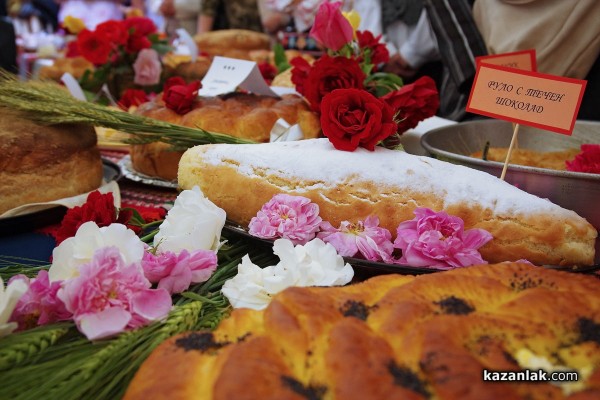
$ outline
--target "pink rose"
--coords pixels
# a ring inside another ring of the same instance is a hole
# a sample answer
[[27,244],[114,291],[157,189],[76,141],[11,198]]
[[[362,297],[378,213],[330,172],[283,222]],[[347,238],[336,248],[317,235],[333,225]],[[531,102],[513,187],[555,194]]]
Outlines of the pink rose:
[[133,68],[135,72],[134,83],[143,86],[155,85],[159,83],[162,70],[161,64],[158,53],[152,49],[142,49],[139,53],[133,65]]
[[257,214],[257,216],[252,218],[249,225],[249,233],[254,236],[267,239],[284,238],[291,240],[295,244],[305,244],[314,238],[322,220],[318,214],[319,210],[318,205],[311,202],[310,199],[300,196],[293,196],[285,194],[278,194],[265,204]]
[[343,3],[339,2],[330,3],[324,1],[320,6],[315,17],[314,23],[309,33],[309,35],[317,41],[321,45],[326,48],[334,51],[338,51],[348,43],[352,41],[354,32],[350,23],[342,14],[340,8]]
[[180,293],[188,289],[192,283],[199,283],[208,280],[217,267],[217,257],[215,251],[205,250],[197,250],[190,253],[185,249],[178,255],[169,251],[164,252],[157,255],[146,253],[142,262],[144,273],[150,282],[154,283],[158,283],[158,287],[166,290],[170,293]]
[[101,248],[96,251],[90,263],[80,266],[79,276],[65,281],[63,288],[59,290],[58,296],[64,303],[68,311],[73,313],[74,320],[78,328],[88,339],[93,340],[108,337],[128,329],[133,329],[166,317],[172,306],[171,295],[164,289],[150,289],[151,283],[145,278],[141,265],[135,263],[126,265],[118,249],[112,246]]
[[471,229],[464,232],[464,223],[461,218],[449,215],[443,211],[438,213],[426,208],[418,208],[413,212],[416,216],[413,220],[402,222],[397,229],[397,237],[394,243],[394,247],[402,250],[402,256],[397,262],[398,264],[419,267],[430,267],[444,269],[448,269],[486,263],[482,258],[477,249],[492,239],[492,234],[482,229]]
[[11,316],[10,321],[17,322],[19,330],[31,329],[37,326],[70,319],[72,314],[65,307],[62,301],[57,297],[57,293],[61,286],[62,281],[57,281],[49,282],[48,272],[45,270],[40,270],[36,278],[30,280],[24,275],[16,275],[9,280],[9,284],[15,280],[21,280],[28,284],[28,291],[20,298],[15,307]]
[[375,216],[369,216],[363,221],[353,224],[347,221],[342,222],[339,229],[334,228],[328,221],[321,224],[321,231],[317,235],[318,238],[334,246],[339,255],[346,257],[353,257],[359,254],[367,260],[378,261],[391,262],[394,248],[391,238],[391,234],[387,229],[379,227],[379,219]]

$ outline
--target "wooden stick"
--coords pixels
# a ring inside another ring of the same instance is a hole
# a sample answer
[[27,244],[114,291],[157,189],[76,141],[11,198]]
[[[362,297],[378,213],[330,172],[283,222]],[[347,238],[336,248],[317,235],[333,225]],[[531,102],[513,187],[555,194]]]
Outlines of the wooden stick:
[[519,124],[515,124],[512,138],[508,149],[506,158],[504,164],[500,179],[504,180],[508,166],[512,151],[512,150],[517,139],[517,137],[519,129]]

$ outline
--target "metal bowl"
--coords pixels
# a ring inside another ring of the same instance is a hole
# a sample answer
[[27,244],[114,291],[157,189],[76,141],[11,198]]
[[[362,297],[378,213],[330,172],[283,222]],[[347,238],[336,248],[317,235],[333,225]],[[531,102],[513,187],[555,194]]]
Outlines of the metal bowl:
[[[505,178],[506,181],[529,193],[545,198],[564,208],[572,210],[589,221],[600,232],[600,175],[554,170],[509,164]],[[446,161],[467,166],[500,177],[504,163],[482,160],[468,155],[484,148],[488,141],[491,147],[508,147],[513,133],[513,124],[498,120],[477,120],[452,125],[432,130],[422,136],[421,143],[430,156]],[[577,121],[572,135],[569,136],[520,125],[518,137],[518,147],[541,151],[558,151],[570,148],[578,148],[585,143],[600,143],[600,122],[584,121]],[[600,256],[600,240],[596,241],[597,260]]]

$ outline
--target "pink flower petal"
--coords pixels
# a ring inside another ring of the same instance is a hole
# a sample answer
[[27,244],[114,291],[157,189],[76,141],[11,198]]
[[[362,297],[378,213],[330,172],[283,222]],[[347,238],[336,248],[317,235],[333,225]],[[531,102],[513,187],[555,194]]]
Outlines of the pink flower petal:
[[80,331],[90,340],[102,339],[123,332],[131,319],[131,314],[123,308],[115,307],[107,308],[100,312],[85,314],[78,316],[75,321],[77,324]]
[[132,297],[132,310],[135,314],[146,322],[160,320],[166,317],[172,308],[172,300],[169,292],[163,289],[158,289],[154,290],[148,289],[135,293]]

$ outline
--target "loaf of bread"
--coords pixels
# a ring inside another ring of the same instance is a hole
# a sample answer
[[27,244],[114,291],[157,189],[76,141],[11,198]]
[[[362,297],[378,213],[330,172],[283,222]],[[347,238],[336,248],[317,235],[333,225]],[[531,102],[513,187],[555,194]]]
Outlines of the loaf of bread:
[[415,207],[425,207],[463,218],[466,229],[481,228],[490,232],[494,238],[479,250],[487,262],[515,261],[524,258],[535,264],[570,265],[591,265],[594,260],[594,247],[597,231],[583,218],[546,200],[527,193],[487,173],[433,159],[378,147],[372,152],[361,148],[353,152],[337,151],[326,138],[305,141],[246,145],[209,145],[190,148],[183,156],[179,164],[178,181],[181,188],[189,189],[197,184],[210,200],[227,212],[228,218],[246,227],[262,206],[276,194],[283,193],[308,197],[320,207],[320,216],[335,227],[345,220],[356,222],[372,215],[378,216],[382,227],[387,228],[395,238],[396,229],[401,222],[413,219]]
[[167,79],[171,77],[181,77],[188,83],[195,80],[202,80],[206,74],[212,62],[212,58],[199,56],[196,61],[192,62],[190,55],[182,55],[170,53],[163,58],[164,72],[165,78]]
[[73,196],[91,191],[100,187],[103,175],[103,169],[100,154],[96,144],[96,136],[93,127],[78,125],[66,125],[46,126],[38,125],[17,115],[12,111],[0,108],[0,191],[0,213],[25,204],[50,201]]
[[[317,399],[363,400],[368,399],[509,400],[518,399],[541,400],[553,399],[591,400],[600,398],[600,295],[600,281],[592,277],[511,263],[471,267],[416,277],[393,275],[383,275],[352,286],[329,288],[290,288],[276,295],[265,310],[237,309],[213,331],[190,332],[171,338],[159,346],[142,365],[127,390],[125,400],[166,399],[174,400]],[[540,367],[549,374],[560,367],[578,373],[579,382],[493,382],[484,380],[484,371],[538,372]]]
[[268,50],[270,47],[270,38],[266,34],[249,30],[237,29],[230,29],[226,30],[219,30],[207,32],[193,36],[199,50],[208,54],[241,59],[250,60],[250,52],[258,49]]
[[[199,98],[191,111],[183,115],[178,114],[166,107],[160,98],[141,105],[135,112],[144,116],[170,122],[176,124],[204,129],[208,131],[223,133],[260,142],[268,142],[270,138],[270,133],[276,121],[281,117],[291,125],[298,124],[306,138],[316,138],[320,132],[320,125],[317,115],[309,109],[308,105],[301,97],[294,95],[285,95],[281,98],[277,98],[244,93],[232,93],[227,95],[207,98]],[[135,170],[150,176],[155,176],[174,181],[177,177],[178,162],[183,152],[173,152],[169,145],[158,142],[131,146],[131,153],[132,163]]]
[[94,71],[94,64],[81,56],[78,57],[60,58],[55,59],[52,65],[48,66],[42,66],[39,71],[38,76],[41,79],[50,79],[59,82],[65,73],[69,73],[77,79],[81,78],[86,71]]

